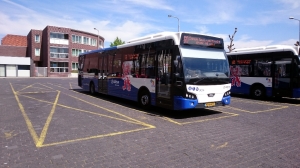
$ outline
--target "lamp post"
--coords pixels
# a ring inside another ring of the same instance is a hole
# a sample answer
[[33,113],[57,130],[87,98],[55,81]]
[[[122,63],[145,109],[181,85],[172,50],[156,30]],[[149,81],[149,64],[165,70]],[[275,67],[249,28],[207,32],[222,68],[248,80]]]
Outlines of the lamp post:
[[178,33],[180,31],[180,27],[179,18],[171,15],[168,15],[168,17],[172,17],[177,19],[178,21]]
[[97,49],[99,49],[99,30],[96,28],[93,29],[98,31],[97,42]]
[[299,21],[299,42],[298,40],[300,46],[300,20],[293,17],[288,18],[291,19]]

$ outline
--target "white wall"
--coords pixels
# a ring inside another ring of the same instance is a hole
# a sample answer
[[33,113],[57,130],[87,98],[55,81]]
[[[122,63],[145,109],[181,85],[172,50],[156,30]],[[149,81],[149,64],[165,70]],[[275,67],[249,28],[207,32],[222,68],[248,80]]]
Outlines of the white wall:
[[78,73],[72,73],[68,76],[71,77],[78,77]]
[[4,56],[0,56],[0,64],[13,65],[30,65],[30,57],[12,57]]
[[18,70],[18,77],[30,77],[30,70]]

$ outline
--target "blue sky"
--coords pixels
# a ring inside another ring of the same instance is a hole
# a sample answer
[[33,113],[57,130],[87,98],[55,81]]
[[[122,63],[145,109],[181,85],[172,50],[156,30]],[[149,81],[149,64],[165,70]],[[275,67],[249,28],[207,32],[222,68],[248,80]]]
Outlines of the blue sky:
[[169,18],[168,15],[172,15],[180,18],[180,31],[189,32],[193,32],[205,34],[219,36],[223,38],[225,42],[226,48],[230,41],[228,35],[232,35],[236,27],[238,29],[234,39],[235,48],[252,47],[266,45],[282,44],[293,45],[299,38],[299,21],[289,19],[290,15],[300,20],[300,0],[209,0],[138,0],[86,0],[82,1],[70,0],[0,0],[0,38],[2,39],[6,34],[27,35],[31,29],[44,29],[47,25],[72,28],[92,33],[97,34],[96,27],[105,39],[105,47],[108,47],[110,43],[117,37],[121,38],[125,42],[131,39],[150,34],[165,31],[177,31],[178,21],[176,18]]

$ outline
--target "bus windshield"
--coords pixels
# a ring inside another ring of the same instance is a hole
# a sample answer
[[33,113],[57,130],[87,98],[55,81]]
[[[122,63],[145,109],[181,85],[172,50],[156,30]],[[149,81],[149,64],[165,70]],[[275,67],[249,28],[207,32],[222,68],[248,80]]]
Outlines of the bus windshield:
[[208,85],[221,84],[227,84],[230,82],[229,75],[228,61],[225,54],[223,50],[215,49],[206,49],[198,50],[191,48],[181,48],[182,57],[182,61],[184,72],[184,76],[186,84]]

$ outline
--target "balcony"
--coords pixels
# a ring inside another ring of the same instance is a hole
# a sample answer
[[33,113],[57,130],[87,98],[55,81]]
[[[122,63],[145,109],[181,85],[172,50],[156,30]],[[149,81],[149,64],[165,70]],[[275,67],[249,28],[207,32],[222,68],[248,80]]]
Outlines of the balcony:
[[68,55],[70,54],[66,53],[50,53],[50,58],[60,58],[64,59],[68,58]]
[[54,38],[50,38],[50,44],[56,44],[69,45],[69,40],[67,39],[62,39]]

